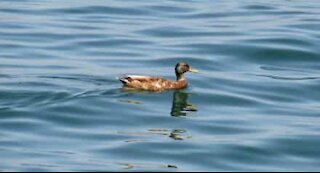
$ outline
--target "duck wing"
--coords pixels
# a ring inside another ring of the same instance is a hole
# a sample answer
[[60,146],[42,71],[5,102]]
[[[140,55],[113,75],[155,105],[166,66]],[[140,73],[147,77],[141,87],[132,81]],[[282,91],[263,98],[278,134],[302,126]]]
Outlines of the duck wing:
[[160,90],[164,89],[164,85],[163,84],[167,82],[165,79],[157,77],[146,76],[132,75],[128,75],[123,77],[122,77],[119,79],[124,85],[125,86],[138,89],[148,90],[152,90],[157,91],[155,90]]
[[125,75],[127,76],[120,77],[119,80],[124,84],[128,84],[134,81],[144,82],[148,82],[149,80],[149,82],[155,80],[155,77],[148,76],[132,75]]

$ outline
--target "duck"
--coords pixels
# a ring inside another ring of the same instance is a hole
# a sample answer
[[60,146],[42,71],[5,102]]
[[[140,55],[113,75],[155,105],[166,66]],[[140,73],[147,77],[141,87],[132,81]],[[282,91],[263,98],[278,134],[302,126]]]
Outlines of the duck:
[[161,77],[146,76],[134,75],[127,75],[119,78],[119,79],[122,83],[124,88],[128,89],[132,89],[150,91],[155,91],[174,90],[183,89],[187,87],[188,83],[184,75],[187,72],[198,73],[198,70],[195,69],[191,67],[188,63],[184,62],[180,62],[176,64],[175,69],[176,80],[168,80]]

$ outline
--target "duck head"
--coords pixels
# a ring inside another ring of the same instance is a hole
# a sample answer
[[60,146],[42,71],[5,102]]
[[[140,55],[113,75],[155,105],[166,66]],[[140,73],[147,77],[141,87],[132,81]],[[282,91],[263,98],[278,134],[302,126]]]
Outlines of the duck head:
[[193,68],[188,64],[184,62],[180,62],[178,63],[177,63],[175,67],[175,71],[177,78],[177,80],[184,80],[184,76],[182,75],[186,72],[189,72],[196,73],[199,71]]

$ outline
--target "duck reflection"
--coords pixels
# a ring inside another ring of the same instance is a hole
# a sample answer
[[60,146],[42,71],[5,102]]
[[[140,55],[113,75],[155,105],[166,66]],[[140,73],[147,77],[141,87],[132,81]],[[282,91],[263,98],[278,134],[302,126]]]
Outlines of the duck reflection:
[[186,130],[177,129],[173,129],[170,133],[169,136],[171,139],[178,140],[183,140],[187,138],[191,138],[191,136],[186,136]]
[[186,93],[180,90],[176,90],[175,92],[174,90],[173,96],[171,112],[171,116],[178,117],[183,116],[187,116],[187,112],[192,111],[197,111],[197,106],[193,104],[188,102],[188,98],[190,94],[191,95],[190,93]]
[[[170,115],[176,117],[187,116],[188,112],[193,112],[197,111],[197,107],[196,105],[189,102],[188,103],[188,99],[191,94],[192,93],[187,93],[181,90],[176,90],[173,92],[172,105]],[[140,90],[128,88],[125,88],[125,87],[120,90],[122,92],[129,93],[148,94],[153,93],[151,94],[158,93],[163,93],[161,92],[153,92]],[[133,104],[143,104],[143,102],[142,101],[132,100],[128,100],[130,99],[122,100],[122,99],[119,101]]]

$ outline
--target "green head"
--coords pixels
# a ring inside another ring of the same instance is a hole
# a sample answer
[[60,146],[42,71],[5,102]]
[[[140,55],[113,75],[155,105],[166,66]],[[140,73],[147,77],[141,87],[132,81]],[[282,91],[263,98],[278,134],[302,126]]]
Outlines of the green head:
[[180,62],[176,64],[175,71],[177,77],[179,80],[180,76],[181,76],[186,72],[191,72],[196,73],[199,71],[193,68],[188,64],[184,62]]

